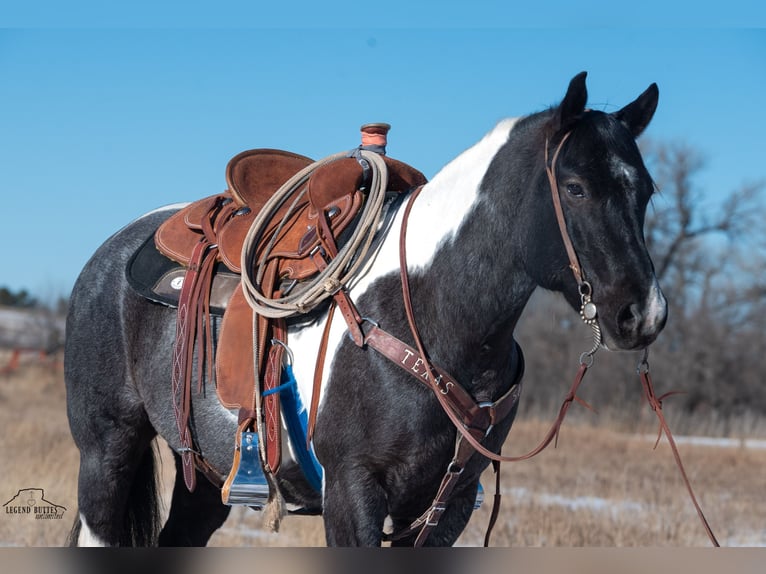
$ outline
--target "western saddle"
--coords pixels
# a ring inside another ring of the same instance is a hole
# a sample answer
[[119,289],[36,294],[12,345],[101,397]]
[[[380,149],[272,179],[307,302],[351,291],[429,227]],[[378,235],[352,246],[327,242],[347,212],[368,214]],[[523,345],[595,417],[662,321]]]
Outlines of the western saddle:
[[[280,394],[274,390],[280,385],[287,335],[285,318],[270,318],[255,312],[241,281],[227,302],[215,349],[210,310],[210,290],[217,263],[243,276],[255,275],[242,251],[251,252],[260,268],[256,278],[258,292],[276,300],[315,277],[333,258],[352,232],[368,197],[371,169],[362,152],[379,154],[387,171],[386,196],[395,197],[427,182],[421,172],[384,154],[389,124],[368,124],[362,127],[362,146],[326,163],[315,162],[304,156],[280,150],[260,149],[245,151],[231,159],[226,169],[227,191],[193,202],[169,218],[155,233],[155,246],[162,254],[186,267],[179,300],[173,361],[173,391],[176,420],[180,436],[185,484],[192,491],[195,487],[195,466],[221,487],[224,502],[262,506],[262,502],[275,496],[275,477],[281,462]],[[226,480],[197,453],[189,424],[193,372],[196,366],[199,393],[205,373],[215,383],[220,402],[229,409],[239,409],[239,431],[235,443],[233,468]],[[309,174],[274,211],[261,228],[255,245],[247,245],[252,226],[263,209],[301,169]],[[266,479],[253,486],[239,471],[247,467],[249,474],[261,467]]]

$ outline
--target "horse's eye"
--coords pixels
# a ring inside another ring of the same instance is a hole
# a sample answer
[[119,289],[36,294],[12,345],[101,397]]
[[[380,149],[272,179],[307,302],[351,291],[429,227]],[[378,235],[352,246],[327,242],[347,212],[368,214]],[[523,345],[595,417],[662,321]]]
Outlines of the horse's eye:
[[584,197],[585,193],[581,185],[576,183],[569,183],[566,187],[568,193],[573,196],[578,197]]

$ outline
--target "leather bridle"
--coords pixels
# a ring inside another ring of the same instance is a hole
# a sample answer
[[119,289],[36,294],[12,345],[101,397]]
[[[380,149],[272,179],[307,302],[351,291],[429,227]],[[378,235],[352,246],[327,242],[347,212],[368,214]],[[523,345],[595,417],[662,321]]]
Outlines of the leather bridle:
[[563,242],[570,262],[570,266],[579,287],[583,285],[584,279],[581,266],[567,229],[560,197],[558,190],[558,185],[556,175],[556,165],[559,154],[564,144],[572,133],[568,132],[563,136],[556,149],[549,164],[549,143],[547,138],[545,144],[545,152],[544,156],[546,171],[551,192],[555,214]]
[[602,340],[600,327],[597,318],[597,308],[592,299],[592,286],[584,277],[584,273],[568,231],[561,202],[556,174],[556,166],[559,154],[564,144],[571,134],[571,130],[564,135],[556,148],[552,159],[549,164],[549,143],[546,137],[544,157],[546,172],[551,193],[554,210],[560,233],[563,242],[569,259],[569,266],[572,271],[578,286],[581,302],[580,315],[583,321],[593,329],[593,344],[590,350],[583,353],[580,357],[580,362],[592,362],[594,353],[600,348]]

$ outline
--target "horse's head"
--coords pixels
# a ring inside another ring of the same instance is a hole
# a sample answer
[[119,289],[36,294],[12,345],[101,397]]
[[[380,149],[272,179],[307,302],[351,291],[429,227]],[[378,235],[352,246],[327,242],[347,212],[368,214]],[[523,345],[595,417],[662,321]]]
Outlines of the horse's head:
[[[656,109],[658,98],[658,88],[654,83],[633,102],[613,113],[586,110],[585,72],[574,77],[561,104],[551,112],[545,127],[548,177],[540,175],[537,198],[544,197],[536,218],[541,224],[539,230],[551,240],[548,250],[549,269],[538,268],[538,282],[545,287],[561,290],[571,305],[580,310],[583,292],[591,291],[607,348],[628,350],[642,348],[653,342],[666,323],[667,305],[658,283],[644,240],[643,227],[646,208],[655,188],[634,140],[648,125]],[[556,222],[554,192],[558,195],[565,224],[563,231]],[[573,251],[568,255],[565,245],[568,236]],[[580,264],[581,278],[572,270]]]

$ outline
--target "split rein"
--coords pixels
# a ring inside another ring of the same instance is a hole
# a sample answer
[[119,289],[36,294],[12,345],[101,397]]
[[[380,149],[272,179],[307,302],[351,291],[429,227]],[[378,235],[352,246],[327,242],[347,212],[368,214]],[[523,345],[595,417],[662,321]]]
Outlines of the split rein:
[[[528,453],[518,456],[503,456],[487,450],[460,419],[449,403],[438,383],[441,377],[428,358],[417,327],[411,301],[406,255],[406,232],[411,208],[422,187],[414,191],[405,209],[400,238],[400,265],[402,289],[406,314],[417,349],[425,364],[432,389],[441,406],[459,433],[457,450],[461,450],[460,439],[464,439],[478,453],[493,461],[497,478],[497,490],[484,545],[488,546],[489,538],[499,510],[499,469],[497,465],[501,462],[514,462],[529,459],[543,451],[552,441],[556,444],[561,426],[571,404],[575,401],[592,410],[591,406],[577,396],[577,392],[602,342],[596,306],[593,302],[591,285],[584,279],[582,269],[567,230],[557,184],[555,168],[560,151],[571,133],[567,132],[559,143],[549,165],[548,158],[548,140],[545,145],[545,164],[557,220],[581,298],[580,314],[583,321],[593,329],[593,347],[580,355],[580,365],[570,389],[561,405],[557,417],[540,443]],[[682,462],[674,439],[662,410],[662,400],[672,392],[658,397],[654,391],[648,361],[647,347],[637,369],[647,401],[659,420],[659,432],[654,448],[658,445],[663,432],[667,438],[675,460],[695,509],[713,546],[720,546],[697,500]],[[429,518],[438,505],[434,505],[406,531],[411,532],[417,525],[424,528],[415,544],[423,542],[430,525]],[[437,500],[448,485],[450,473],[448,472],[437,495]],[[440,514],[445,509],[439,507]]]

